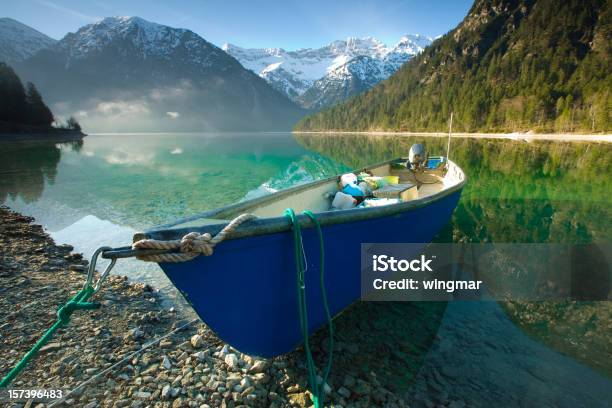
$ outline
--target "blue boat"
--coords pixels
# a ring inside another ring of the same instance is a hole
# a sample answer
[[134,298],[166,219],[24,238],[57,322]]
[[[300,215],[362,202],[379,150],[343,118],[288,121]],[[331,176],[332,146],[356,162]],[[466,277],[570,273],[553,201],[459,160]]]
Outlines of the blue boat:
[[[298,304],[296,268],[292,224],[282,213],[292,207],[298,215],[303,209],[313,211],[320,223],[324,238],[325,258],[325,284],[331,315],[335,316],[360,298],[361,243],[428,243],[448,222],[458,202],[466,177],[457,165],[443,157],[429,159],[419,173],[397,164],[406,160],[396,159],[362,169],[375,176],[397,176],[400,183],[415,183],[417,193],[412,199],[389,205],[341,210],[330,210],[331,196],[338,191],[338,177],[331,177],[203,213],[134,235],[134,240],[151,239],[164,241],[177,240],[191,232],[217,234],[234,218],[243,213],[253,214],[258,217],[242,224],[215,248],[212,256],[198,256],[187,262],[159,262],[160,267],[205,323],[223,340],[241,352],[259,357],[273,357],[290,352],[303,342]],[[312,220],[303,214],[296,217],[302,228],[304,255],[307,265],[305,277],[309,335],[327,323],[319,280],[319,239]],[[126,248],[102,256],[122,257],[134,255],[134,251]]]

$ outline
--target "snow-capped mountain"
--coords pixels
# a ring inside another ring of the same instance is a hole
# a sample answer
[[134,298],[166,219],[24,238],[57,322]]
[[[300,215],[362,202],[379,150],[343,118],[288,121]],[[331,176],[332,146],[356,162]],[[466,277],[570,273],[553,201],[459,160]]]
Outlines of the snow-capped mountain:
[[274,90],[263,79],[241,66],[238,61],[190,30],[170,27],[150,22],[138,17],[109,17],[95,23],[84,26],[75,33],[70,33],[54,45],[37,53],[16,66],[22,77],[35,83],[58,114],[77,114],[83,125],[100,131],[120,129],[124,131],[171,130],[281,130],[288,129],[302,113],[301,109],[282,94]]
[[354,57],[366,55],[375,58],[382,58],[386,52],[386,46],[374,38],[357,39],[350,38],[345,41],[335,41],[328,45],[317,49],[302,49],[294,51],[286,51],[280,48],[256,49],[247,49],[229,44],[224,44],[223,49],[238,60],[243,66],[255,72],[272,84],[276,88],[284,92],[291,97],[296,98],[308,90],[316,80],[321,78],[334,69],[344,64]]
[[40,50],[51,46],[57,42],[57,41],[24,24],[10,18],[0,18],[0,62],[5,62],[10,65],[23,60],[33,55]]
[[158,58],[164,60],[179,59],[207,67],[214,64],[215,60],[224,59],[220,49],[187,29],[174,28],[151,22],[138,17],[108,17],[98,22],[83,27],[74,34],[68,34],[62,41],[60,45],[68,51],[71,60],[79,60],[103,51],[108,48],[119,47],[124,51],[136,52],[130,56],[142,59]]
[[391,68],[385,65],[383,61],[367,56],[359,56],[351,59],[350,61],[335,68],[323,77],[314,82],[312,86],[303,94],[298,97],[299,103],[303,106],[310,109],[319,109],[334,105],[366,90],[370,89],[380,81],[390,75]]
[[245,67],[256,73],[267,81],[276,89],[284,93],[292,99],[307,108],[320,108],[335,104],[372,86],[391,75],[406,61],[421,51],[432,42],[430,38],[418,35],[407,35],[402,37],[396,45],[389,47],[374,38],[350,38],[333,42],[326,46],[316,49],[304,49],[289,51],[280,48],[248,49],[229,44],[224,44],[223,49],[238,60]]

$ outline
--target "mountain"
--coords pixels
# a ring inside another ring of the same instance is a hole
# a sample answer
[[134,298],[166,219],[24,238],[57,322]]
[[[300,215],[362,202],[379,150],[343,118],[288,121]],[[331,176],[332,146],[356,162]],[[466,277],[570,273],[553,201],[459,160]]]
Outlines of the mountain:
[[318,109],[338,103],[371,87],[393,73],[404,63],[431,43],[431,39],[418,35],[406,35],[392,48],[373,38],[349,38],[345,40],[335,41],[328,45],[317,49],[302,49],[294,51],[286,51],[280,48],[248,49],[229,44],[222,46],[225,51],[240,61],[242,65],[261,76],[276,89],[282,92],[305,108]]
[[40,50],[51,46],[57,42],[57,41],[47,36],[28,26],[10,18],[0,18],[0,62],[4,62],[8,64],[13,64],[21,61],[31,56]]
[[454,129],[460,131],[611,131],[612,74],[610,57],[612,53],[612,14],[610,2],[601,0],[476,0],[463,21],[454,29],[436,41],[423,52],[402,66],[398,72],[369,91],[347,102],[304,119],[295,128],[299,130],[364,130],[439,131],[446,128],[450,111],[454,112]]
[[37,84],[57,115],[64,116],[75,114],[85,129],[93,131],[194,131],[239,130],[288,130],[303,113],[300,108],[222,50],[189,30],[174,28],[150,22],[137,17],[110,17],[81,28],[75,33],[70,33],[49,48],[43,49],[15,66],[21,77]]

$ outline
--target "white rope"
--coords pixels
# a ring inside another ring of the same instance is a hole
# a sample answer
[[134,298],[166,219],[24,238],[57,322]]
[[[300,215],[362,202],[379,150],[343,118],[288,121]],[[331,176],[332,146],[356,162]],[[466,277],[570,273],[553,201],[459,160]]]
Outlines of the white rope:
[[222,229],[218,234],[213,237],[208,233],[200,234],[196,232],[188,233],[179,240],[163,240],[145,239],[134,242],[131,248],[135,250],[144,249],[169,250],[180,249],[179,253],[169,253],[145,255],[138,255],[137,258],[144,261],[155,262],[183,262],[191,260],[201,254],[207,256],[212,255],[216,245],[221,242],[238,227],[241,223],[257,218],[252,214],[244,213],[235,218]]
[[103,375],[111,371],[118,366],[122,364],[138,354],[158,343],[162,340],[187,327],[198,321],[200,318],[195,318],[164,335],[147,343],[138,350],[130,353],[121,360],[109,367],[101,371],[71,390],[58,400],[49,405],[49,408],[53,407],[65,401],[67,397]]

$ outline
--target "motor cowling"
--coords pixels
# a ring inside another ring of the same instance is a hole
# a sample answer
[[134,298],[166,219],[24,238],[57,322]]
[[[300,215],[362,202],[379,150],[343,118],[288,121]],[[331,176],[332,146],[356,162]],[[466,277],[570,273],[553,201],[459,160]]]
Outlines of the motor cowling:
[[423,144],[417,143],[419,144],[413,144],[410,149],[409,154],[408,163],[408,167],[413,169],[417,169],[425,167],[428,159],[427,153]]

